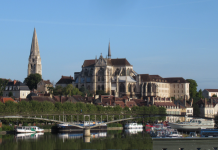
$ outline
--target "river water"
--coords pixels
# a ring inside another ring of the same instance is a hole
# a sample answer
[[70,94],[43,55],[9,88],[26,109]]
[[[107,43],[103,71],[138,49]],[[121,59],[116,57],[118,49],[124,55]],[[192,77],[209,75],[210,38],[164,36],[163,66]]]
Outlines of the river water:
[[182,148],[185,150],[214,150],[218,145],[218,140],[190,140],[192,139],[184,140],[175,140],[161,141],[163,140],[152,141],[150,135],[143,131],[137,130],[122,130],[124,131],[118,130],[120,131],[92,131],[91,137],[83,137],[83,134],[79,132],[63,133],[47,133],[25,134],[15,134],[0,135],[0,150],[64,150],[87,149],[134,149],[157,150],[178,150]]

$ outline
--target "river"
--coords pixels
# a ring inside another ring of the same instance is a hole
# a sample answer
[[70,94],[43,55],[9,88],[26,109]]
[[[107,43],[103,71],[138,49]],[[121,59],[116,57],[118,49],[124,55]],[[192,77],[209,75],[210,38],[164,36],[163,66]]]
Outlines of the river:
[[88,149],[135,149],[156,150],[178,150],[182,148],[185,150],[214,150],[218,145],[218,140],[190,140],[192,139],[184,140],[169,140],[165,141],[161,140],[152,141],[150,135],[143,131],[131,130],[120,130],[118,131],[95,131],[91,133],[91,137],[83,137],[83,134],[79,132],[63,133],[47,133],[25,134],[12,134],[0,135],[0,150],[65,150]]

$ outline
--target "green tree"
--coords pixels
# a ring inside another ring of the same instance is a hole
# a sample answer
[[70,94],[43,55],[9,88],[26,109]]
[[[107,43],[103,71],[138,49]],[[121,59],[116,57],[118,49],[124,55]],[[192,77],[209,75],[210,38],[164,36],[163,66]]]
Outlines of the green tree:
[[186,81],[190,83],[189,86],[189,90],[190,96],[191,98],[196,97],[197,91],[197,86],[198,86],[195,80],[191,79],[187,79]]
[[79,90],[81,93],[82,91],[82,96],[86,96],[87,94],[88,97],[93,95],[92,94],[88,89],[86,89],[83,85]]
[[196,97],[203,98],[204,98],[202,92],[201,88],[197,93],[196,96]]
[[8,82],[8,80],[0,79],[0,96],[3,96],[3,92]]
[[109,95],[109,93],[106,93],[102,90],[97,90],[96,93],[96,95]]
[[215,94],[211,97],[217,97],[217,95]]
[[12,95],[14,94],[10,91],[8,95],[10,97],[14,96]]
[[24,83],[28,86],[30,90],[37,89],[37,85],[42,79],[41,75],[37,73],[35,74],[30,74],[26,79],[25,77]]

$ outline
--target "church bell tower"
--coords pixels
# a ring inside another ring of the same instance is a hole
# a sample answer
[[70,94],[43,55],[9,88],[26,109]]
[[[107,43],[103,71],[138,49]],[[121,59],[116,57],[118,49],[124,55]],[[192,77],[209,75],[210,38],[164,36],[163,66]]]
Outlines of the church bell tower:
[[42,70],[41,59],[39,49],[37,36],[35,28],[34,29],[32,41],[30,53],[29,57],[28,70],[28,77],[30,74],[34,74],[37,73],[41,75],[42,75]]

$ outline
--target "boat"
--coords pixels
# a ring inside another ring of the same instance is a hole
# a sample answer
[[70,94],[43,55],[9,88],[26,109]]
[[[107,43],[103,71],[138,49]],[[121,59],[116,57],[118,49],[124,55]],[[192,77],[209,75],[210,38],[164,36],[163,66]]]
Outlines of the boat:
[[177,132],[179,131],[175,130],[173,131],[172,131],[166,136],[168,137],[175,138],[182,137],[182,135]]
[[207,129],[213,129],[215,124],[213,118],[212,120],[202,119],[191,119],[190,122],[174,123],[170,123],[168,124],[172,127],[171,128],[179,130],[192,130]]
[[141,129],[125,129],[125,132],[128,134],[138,134],[139,132],[143,132],[143,128],[139,128]]
[[218,137],[218,129],[201,129],[200,133],[200,137]]
[[42,129],[36,126],[23,126],[19,127],[20,126],[16,127],[15,132],[22,133],[31,133],[40,132],[44,132],[44,129]]
[[125,125],[125,128],[130,129],[138,129],[143,128],[143,125],[141,124],[133,123],[129,123]]

